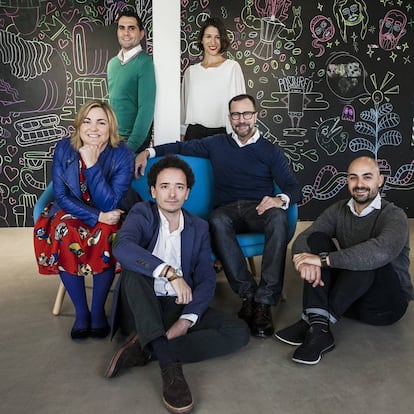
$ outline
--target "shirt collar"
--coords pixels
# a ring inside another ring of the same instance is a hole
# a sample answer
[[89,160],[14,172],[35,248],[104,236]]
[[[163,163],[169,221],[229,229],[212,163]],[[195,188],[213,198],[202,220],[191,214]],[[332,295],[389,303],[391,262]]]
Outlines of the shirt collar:
[[126,64],[129,61],[135,56],[142,51],[142,47],[139,43],[139,45],[124,53],[122,49],[119,51],[118,55],[117,55],[120,60],[122,64]]
[[247,145],[256,143],[258,139],[259,139],[261,135],[259,130],[256,127],[256,130],[252,137],[248,139],[245,143],[242,143],[239,139],[237,135],[233,130],[231,134],[232,137],[239,147],[242,147],[247,146]]
[[178,229],[172,232],[169,231],[169,223],[167,219],[159,209],[158,209],[160,217],[161,222],[161,226],[166,233],[172,235],[177,235],[181,233],[183,231],[184,227],[184,219],[182,209],[180,212],[179,224]]
[[362,210],[360,214],[357,213],[355,209],[355,202],[353,198],[350,199],[347,204],[354,215],[358,217],[363,217],[371,213],[374,209],[380,210],[381,208],[381,197],[379,193],[378,193],[376,197],[374,199],[367,207]]

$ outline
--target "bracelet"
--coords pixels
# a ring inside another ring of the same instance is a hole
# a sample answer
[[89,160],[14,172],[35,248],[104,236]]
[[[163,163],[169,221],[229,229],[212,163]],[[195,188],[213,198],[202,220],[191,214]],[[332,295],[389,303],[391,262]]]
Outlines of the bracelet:
[[166,270],[162,276],[166,278],[167,278],[167,275],[169,271],[172,267],[173,266],[168,265],[167,266]]

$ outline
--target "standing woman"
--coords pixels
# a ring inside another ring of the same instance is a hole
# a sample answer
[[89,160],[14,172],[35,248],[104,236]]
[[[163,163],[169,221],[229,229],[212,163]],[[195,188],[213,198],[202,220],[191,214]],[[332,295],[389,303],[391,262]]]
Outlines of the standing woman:
[[203,58],[201,62],[190,66],[184,73],[181,95],[181,134],[184,140],[197,139],[220,133],[230,133],[232,130],[227,116],[228,110],[228,102],[235,96],[246,92],[244,77],[240,66],[238,62],[228,59],[223,56],[230,44],[226,29],[219,18],[208,18],[200,29],[198,40],[198,47],[203,53]]
[[[131,151],[121,139],[117,132],[118,127],[114,112],[108,104],[100,101],[89,101],[81,107],[75,119],[75,129],[71,138],[64,139],[57,144],[53,157],[52,176],[55,202],[46,208],[35,224],[34,235],[34,246],[40,274],[59,274],[62,281],[74,305],[76,316],[71,332],[72,339],[81,339],[89,336],[102,338],[108,335],[109,329],[104,307],[108,293],[113,281],[116,260],[112,255],[111,243],[119,227],[122,211],[119,206],[130,185],[133,173],[134,157]],[[93,277],[93,288],[91,310],[88,306],[84,280],[85,276]]]

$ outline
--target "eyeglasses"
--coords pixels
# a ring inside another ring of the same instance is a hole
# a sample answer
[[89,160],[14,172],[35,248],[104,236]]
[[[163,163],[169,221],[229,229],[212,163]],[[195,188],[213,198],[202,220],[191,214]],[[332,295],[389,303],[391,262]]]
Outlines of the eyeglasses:
[[243,112],[231,112],[230,115],[231,119],[234,120],[238,120],[242,117],[241,116],[246,120],[250,120],[253,116],[253,115],[257,113],[257,111],[247,111]]

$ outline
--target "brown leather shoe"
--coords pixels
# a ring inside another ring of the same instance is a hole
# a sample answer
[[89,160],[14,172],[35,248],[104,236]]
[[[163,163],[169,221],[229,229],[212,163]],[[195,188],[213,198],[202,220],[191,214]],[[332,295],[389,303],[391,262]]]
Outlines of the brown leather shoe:
[[141,348],[138,338],[138,334],[132,334],[128,339],[116,352],[113,356],[107,369],[105,373],[105,378],[112,378],[116,376],[121,369],[129,368],[136,366],[143,366],[147,363],[148,359],[145,355]]
[[184,377],[181,363],[176,363],[172,364],[161,370],[163,383],[163,403],[168,410],[173,413],[186,413],[192,410],[193,406],[193,401],[190,389]]

